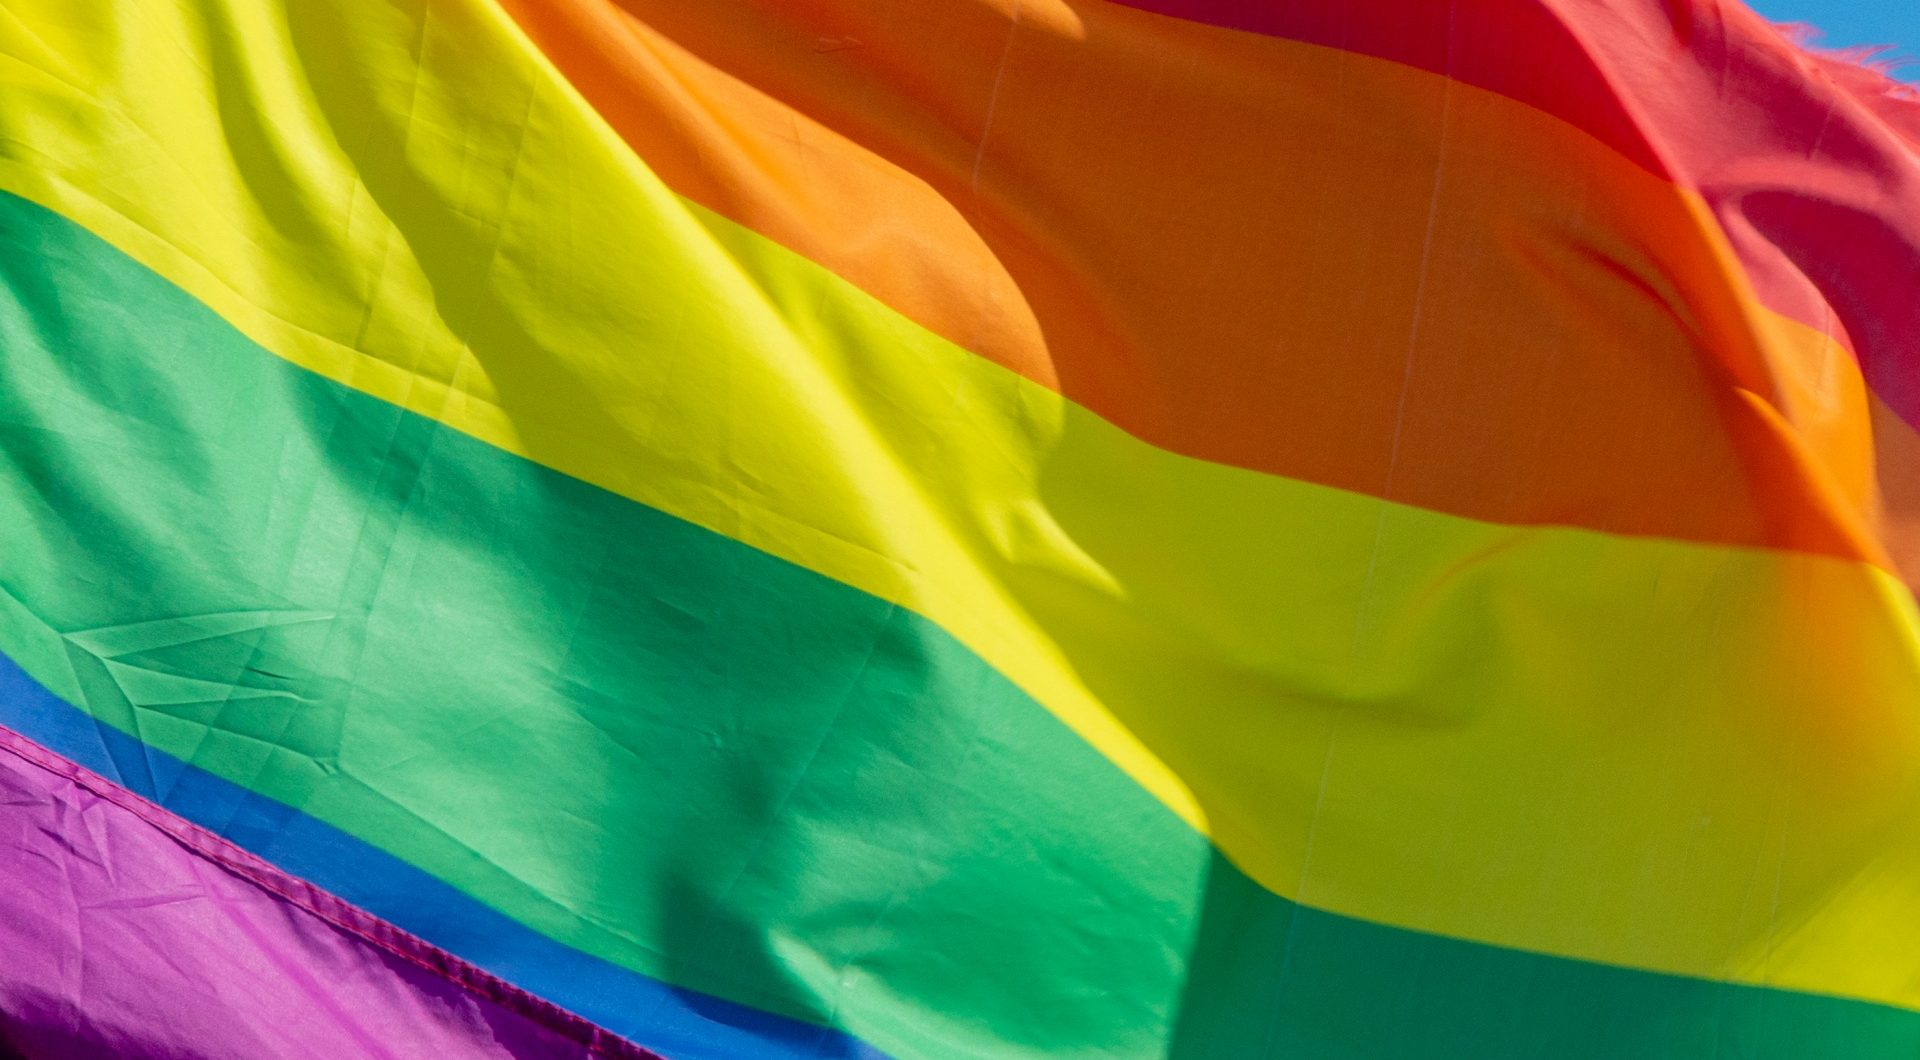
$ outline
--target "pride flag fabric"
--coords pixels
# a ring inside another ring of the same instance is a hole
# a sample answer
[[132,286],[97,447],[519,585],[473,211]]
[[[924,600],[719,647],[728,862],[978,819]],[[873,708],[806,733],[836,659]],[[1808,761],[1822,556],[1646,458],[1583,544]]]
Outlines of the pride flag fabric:
[[1920,102],[1873,70],[1807,51],[1732,0],[3,0],[0,37],[0,1051],[31,1057],[1233,1058],[1914,1056],[1920,1040]]

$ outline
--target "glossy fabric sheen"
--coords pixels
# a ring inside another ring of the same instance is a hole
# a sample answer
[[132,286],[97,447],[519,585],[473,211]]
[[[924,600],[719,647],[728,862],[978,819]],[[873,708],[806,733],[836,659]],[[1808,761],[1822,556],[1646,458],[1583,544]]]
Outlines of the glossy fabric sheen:
[[[1821,326],[1762,308],[1731,244],[1692,190],[1511,97],[1375,58],[1095,4],[685,7],[178,2],[104,8],[20,3],[0,19],[0,185],[66,218],[8,199],[4,384],[6,552],[0,647],[57,697],[144,744],[365,841],[549,939],[642,975],[911,1056],[1253,1054],[1287,1041],[1358,1050],[1375,1009],[1330,1007],[1322,1025],[1283,1002],[1364,947],[1402,939],[1427,983],[1575,982],[1667,1007],[1645,1049],[1694,1047],[1709,1011],[1741,1049],[1836,1035],[1863,1048],[1899,1048],[1916,995],[1920,664],[1898,464],[1911,428]],[[1553,1042],[1545,1003],[1487,1013],[1481,1045]],[[1276,924],[1277,967],[1237,945]],[[1129,110],[1135,135],[1084,120],[1102,106]]]

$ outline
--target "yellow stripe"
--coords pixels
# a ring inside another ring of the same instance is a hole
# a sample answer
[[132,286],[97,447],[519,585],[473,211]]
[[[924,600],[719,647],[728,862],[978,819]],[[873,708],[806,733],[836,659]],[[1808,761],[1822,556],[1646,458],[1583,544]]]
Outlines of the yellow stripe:
[[1276,892],[1380,922],[1590,959],[1920,1005],[1920,934],[1902,905],[1920,874],[1916,824],[1916,615],[1907,592],[1875,568],[1835,560],[1553,529],[1496,527],[1170,455],[907,321],[814,264],[669,194],[491,8],[476,0],[403,5],[186,0],[105,6],[34,0],[0,10],[0,185],[72,217],[171,279],[282,357],[503,447],[927,614],[1026,689]]

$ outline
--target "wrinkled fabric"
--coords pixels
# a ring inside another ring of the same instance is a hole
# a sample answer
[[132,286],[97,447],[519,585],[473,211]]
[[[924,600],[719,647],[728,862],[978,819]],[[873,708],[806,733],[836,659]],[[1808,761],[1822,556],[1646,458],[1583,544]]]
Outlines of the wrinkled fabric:
[[[646,1055],[542,1004],[474,975],[430,966],[441,959],[426,946],[390,935],[383,945],[353,930],[371,919],[319,895],[310,909],[256,883],[274,870],[219,840],[0,730],[0,1018],[0,1044],[25,1060],[76,1060],[81,1057],[330,1060],[351,1057],[641,1058]],[[301,885],[282,880],[281,889],[296,893]]]
[[[675,1060],[1377,1057],[1913,1057],[1920,1045],[1920,388],[1920,105],[1872,70],[1809,54],[1736,2],[1713,0],[7,0],[0,21],[0,724],[104,778],[149,823],[173,813],[272,866],[255,884],[376,946],[302,1012],[355,1049],[387,1049],[348,988],[401,952],[511,1010],[528,995]],[[55,1028],[86,982],[33,965],[16,1038]],[[243,1006],[198,1005],[194,1033],[272,1052]],[[202,998],[206,968],[170,963],[131,974],[160,994]]]

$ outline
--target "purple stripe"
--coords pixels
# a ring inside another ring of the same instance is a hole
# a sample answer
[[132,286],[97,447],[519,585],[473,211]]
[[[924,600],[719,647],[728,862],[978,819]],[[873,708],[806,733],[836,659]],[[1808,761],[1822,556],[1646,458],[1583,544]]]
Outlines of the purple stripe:
[[0,1050],[29,1058],[114,1057],[290,1058],[391,1057],[611,1058],[657,1060],[652,1054],[532,997],[285,874],[206,832],[11,733],[0,729],[0,986]]
[[457,954],[505,982],[620,1035],[675,1057],[738,1060],[798,1060],[804,1058],[886,1060],[876,1049],[835,1031],[675,987],[558,943],[397,858],[296,809],[260,796],[146,745],[58,699],[0,653],[0,733],[10,728],[54,756],[98,773],[109,783],[202,827],[219,827],[222,839],[266,857],[284,876],[305,881],[444,952]]

